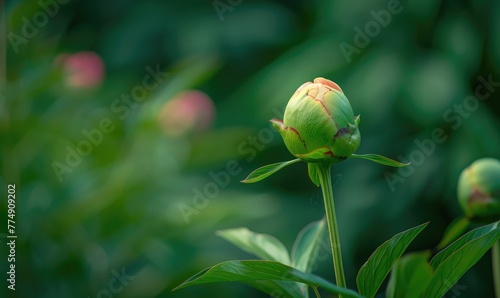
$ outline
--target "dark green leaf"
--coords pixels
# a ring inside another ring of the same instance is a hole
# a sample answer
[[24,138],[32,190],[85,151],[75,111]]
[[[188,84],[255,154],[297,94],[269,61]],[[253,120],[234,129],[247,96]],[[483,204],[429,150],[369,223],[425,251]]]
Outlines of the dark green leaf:
[[269,280],[250,280],[248,281],[241,281],[244,283],[256,289],[268,294],[272,297],[295,298],[301,298],[308,297],[308,285],[303,283],[287,281]]
[[293,247],[291,255],[292,259],[292,266],[297,269],[304,272],[310,272],[312,266],[316,260],[319,249],[326,247],[326,252],[330,250],[329,244],[326,240],[325,237],[327,229],[325,218],[321,220],[314,222],[305,227],[298,235]]
[[443,236],[439,244],[438,245],[438,249],[441,250],[459,237],[462,236],[466,229],[469,227],[470,223],[469,219],[465,217],[459,217],[450,223],[450,224],[445,231]]
[[258,257],[264,260],[273,260],[287,265],[291,264],[288,251],[284,245],[277,239],[271,235],[256,233],[251,231],[246,228],[236,228],[234,229],[230,229],[218,231],[215,233],[219,236],[227,240],[241,249]]
[[429,250],[424,252],[412,253],[403,256],[396,262],[393,268],[387,289],[386,298],[420,298],[426,286],[430,281],[433,275],[433,271],[428,261],[430,254]]
[[380,164],[395,167],[404,167],[409,165],[411,163],[401,163],[383,156],[375,154],[365,154],[359,155],[361,154],[353,154],[349,157],[354,158],[366,159]]
[[320,182],[319,175],[316,164],[312,163],[308,163],[308,173],[311,180],[316,186],[320,186]]
[[319,286],[331,293],[340,294],[344,297],[362,297],[354,291],[347,289],[338,287],[320,277],[309,273],[305,273],[275,261],[261,261],[250,260],[246,261],[227,261],[206,269],[193,276],[174,289],[175,290],[198,284],[233,281],[248,282],[253,286],[255,281],[264,280],[289,281],[305,283],[311,286]]
[[[446,293],[463,275],[469,269],[487,252],[500,237],[500,228],[495,228],[483,235],[467,242],[459,248],[457,249],[445,259],[441,261],[434,274],[430,282],[424,292],[422,297],[427,297],[434,298],[443,297]],[[458,240],[459,242],[463,237]],[[447,250],[446,248],[443,252]]]
[[264,166],[257,169],[252,172],[243,180],[240,182],[247,183],[252,183],[257,182],[264,179],[285,167],[300,161],[300,159],[296,159],[288,161],[276,163]]
[[451,255],[467,243],[484,235],[488,233],[497,227],[498,223],[493,223],[488,225],[477,228],[469,232],[451,244],[435,256],[433,258],[430,263],[433,269],[436,270],[444,260],[445,260]]
[[[240,280],[240,282],[244,283],[258,290],[271,295],[272,297],[295,298],[303,298],[308,295],[306,294],[308,285],[303,283],[292,281],[280,280],[258,279],[249,279],[245,280]],[[182,284],[172,290],[176,290],[185,287],[192,285],[191,284],[184,286]],[[194,276],[189,279],[192,279],[201,274],[209,269],[209,267],[201,272]],[[211,281],[199,282],[202,283],[208,283]],[[232,261],[235,262],[240,262],[238,261]],[[193,283],[193,285],[198,283]]]
[[397,234],[377,248],[367,261],[361,268],[357,276],[357,283],[360,294],[369,297],[374,297],[382,283],[399,257],[401,256],[408,246],[419,233],[426,227],[428,223],[425,223]]

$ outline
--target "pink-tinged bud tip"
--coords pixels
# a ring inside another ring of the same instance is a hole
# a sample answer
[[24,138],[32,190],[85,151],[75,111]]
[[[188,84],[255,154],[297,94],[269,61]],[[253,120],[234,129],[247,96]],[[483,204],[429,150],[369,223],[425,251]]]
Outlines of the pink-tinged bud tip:
[[318,84],[322,84],[327,86],[333,89],[343,93],[342,89],[335,83],[333,81],[320,77],[314,79],[314,83]]

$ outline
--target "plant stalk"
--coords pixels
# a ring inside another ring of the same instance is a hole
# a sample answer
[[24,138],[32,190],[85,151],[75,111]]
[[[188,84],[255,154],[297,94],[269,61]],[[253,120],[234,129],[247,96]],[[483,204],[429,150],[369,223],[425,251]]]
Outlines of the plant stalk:
[[492,252],[492,259],[493,277],[495,293],[495,298],[500,298],[500,241],[498,241],[493,245]]
[[324,200],[326,217],[327,221],[330,241],[332,252],[334,269],[337,286],[347,288],[345,278],[342,259],[340,241],[335,210],[331,174],[331,164],[318,163],[316,166],[318,171]]
[[315,294],[316,298],[321,298],[320,294],[318,290],[318,287],[316,286],[312,286],[312,288]]

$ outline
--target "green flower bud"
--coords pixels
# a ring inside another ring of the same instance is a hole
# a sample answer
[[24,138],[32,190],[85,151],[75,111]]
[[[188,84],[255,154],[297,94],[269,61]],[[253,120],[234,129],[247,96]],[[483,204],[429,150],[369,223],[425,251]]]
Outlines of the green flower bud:
[[280,133],[288,150],[295,156],[307,162],[317,162],[324,161],[332,163],[342,161],[349,157],[358,149],[361,139],[358,127],[360,118],[354,115],[350,103],[339,86],[332,81],[322,78],[316,78],[313,83],[308,82],[299,87],[290,99],[285,110],[283,121],[272,118],[271,123]]
[[476,217],[486,217],[500,214],[500,161],[492,158],[482,158],[472,163],[470,166],[463,170],[459,178],[458,187],[458,199],[460,205],[467,217],[473,218]]

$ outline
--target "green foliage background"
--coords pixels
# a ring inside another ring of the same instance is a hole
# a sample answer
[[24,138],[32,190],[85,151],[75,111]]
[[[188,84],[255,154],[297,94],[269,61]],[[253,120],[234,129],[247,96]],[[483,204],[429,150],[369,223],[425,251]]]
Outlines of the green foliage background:
[[[435,247],[450,220],[461,214],[456,201],[456,183],[461,170],[479,157],[500,157],[499,90],[495,90],[471,112],[458,113],[453,106],[466,103],[480,83],[479,76],[500,82],[500,2],[489,0],[467,1],[400,1],[401,10],[364,45],[346,59],[340,44],[356,45],[357,32],[375,20],[373,13],[387,8],[392,1],[242,1],[220,16],[212,1],[107,1],[87,0],[60,4],[59,12],[16,52],[8,39],[3,37],[5,56],[1,89],[1,186],[6,195],[8,183],[17,183],[16,235],[16,293],[6,290],[4,297],[101,297],[116,269],[134,277],[115,297],[265,297],[241,284],[217,284],[194,287],[171,293],[171,289],[193,274],[222,260],[251,258],[214,234],[216,230],[242,226],[280,238],[289,248],[300,228],[324,215],[320,190],[309,181],[305,164],[296,164],[253,186],[239,183],[250,171],[265,164],[291,159],[279,135],[272,131],[268,119],[281,116],[288,99],[298,86],[321,75],[340,84],[361,120],[362,143],[358,153],[378,153],[400,160],[412,160],[413,166],[400,171],[353,158],[334,167],[336,203],[348,285],[354,289],[356,272],[376,247],[396,233],[426,221],[431,222],[410,250]],[[156,121],[160,107],[181,90],[200,89],[214,100],[217,112],[214,125],[208,132],[172,139],[161,132]],[[91,91],[74,91],[63,86],[64,75],[52,63],[59,53],[94,50],[105,61],[106,77],[102,87]],[[63,162],[67,155],[66,146],[84,139],[81,130],[97,128],[102,118],[110,118],[117,127],[60,182],[52,167],[54,161]],[[122,121],[110,109],[111,102],[141,83],[147,68],[159,65],[169,76]],[[460,297],[488,297],[494,295],[489,254],[459,281]],[[13,0],[3,4],[6,32],[21,33],[24,21],[42,9],[37,1]],[[184,218],[179,206],[195,207],[194,198],[215,180],[210,173],[220,173],[236,162],[240,171],[195,213]],[[447,138],[428,155],[417,144],[431,139],[434,129],[442,129]],[[331,258],[320,261],[315,272],[332,281]],[[2,198],[0,232],[6,233],[6,200]],[[7,268],[7,251],[2,238],[0,261],[2,272]],[[390,187],[387,181],[388,174],[402,177]],[[3,292],[6,287],[6,275],[0,279]]]

